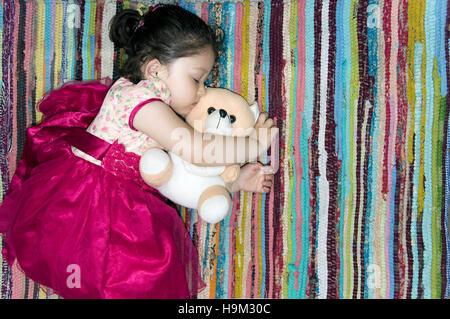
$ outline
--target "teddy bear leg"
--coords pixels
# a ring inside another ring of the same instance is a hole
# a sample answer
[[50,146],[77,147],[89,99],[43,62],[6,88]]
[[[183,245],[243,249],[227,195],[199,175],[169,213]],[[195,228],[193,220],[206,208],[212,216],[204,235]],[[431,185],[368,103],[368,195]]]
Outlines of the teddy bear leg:
[[208,223],[214,224],[220,222],[228,213],[231,206],[231,200],[229,192],[222,186],[216,185],[208,188],[202,193],[199,199],[198,204],[198,212],[202,220]]
[[172,175],[172,161],[169,155],[164,150],[157,148],[151,148],[141,156],[139,166],[141,175],[144,181],[149,185],[155,188],[158,188],[167,183],[170,179]]

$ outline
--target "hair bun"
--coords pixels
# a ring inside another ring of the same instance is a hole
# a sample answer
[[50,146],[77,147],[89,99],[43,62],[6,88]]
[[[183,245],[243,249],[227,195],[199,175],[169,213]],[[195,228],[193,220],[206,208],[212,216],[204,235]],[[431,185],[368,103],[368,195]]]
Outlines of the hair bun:
[[112,42],[120,48],[127,48],[130,42],[131,37],[133,36],[134,32],[138,25],[142,16],[137,10],[129,9],[124,9],[113,17],[110,23],[110,31],[109,35]]

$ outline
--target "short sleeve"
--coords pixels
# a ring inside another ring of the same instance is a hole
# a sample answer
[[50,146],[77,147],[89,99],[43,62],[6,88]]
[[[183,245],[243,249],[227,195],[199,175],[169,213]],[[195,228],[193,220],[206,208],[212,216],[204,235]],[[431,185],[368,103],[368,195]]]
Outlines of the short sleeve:
[[144,106],[152,102],[157,101],[164,102],[162,99],[158,98],[151,98],[147,100],[141,102],[133,108],[130,115],[129,114],[129,119],[128,123],[130,128],[135,131],[137,131],[138,130],[134,128],[133,124],[136,113]]
[[170,105],[171,94],[165,84],[160,79],[153,79],[149,80],[143,80],[136,84],[131,83],[127,80],[122,87],[119,94],[116,97],[116,118],[121,126],[125,126],[135,131],[137,130],[133,127],[133,121],[135,116],[140,109],[147,104],[156,101],[160,101]]

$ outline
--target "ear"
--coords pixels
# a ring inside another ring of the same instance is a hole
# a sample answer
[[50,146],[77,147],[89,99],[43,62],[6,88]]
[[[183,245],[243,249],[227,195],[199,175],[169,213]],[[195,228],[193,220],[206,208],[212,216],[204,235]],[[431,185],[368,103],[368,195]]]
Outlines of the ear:
[[258,102],[254,102],[251,106],[250,104],[250,110],[251,110],[254,117],[254,122],[256,123],[260,113],[258,104],[256,103]]
[[148,79],[152,77],[156,77],[158,76],[158,72],[161,72],[162,66],[162,65],[159,60],[155,58],[155,59],[150,60],[145,66],[144,73],[145,78]]

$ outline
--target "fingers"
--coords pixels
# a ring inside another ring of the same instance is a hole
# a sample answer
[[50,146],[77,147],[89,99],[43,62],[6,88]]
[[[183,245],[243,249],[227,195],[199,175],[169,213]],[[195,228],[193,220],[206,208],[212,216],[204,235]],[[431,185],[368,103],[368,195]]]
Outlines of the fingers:
[[262,124],[266,121],[269,116],[269,114],[265,112],[264,112],[260,113],[260,114],[258,118],[255,126],[259,126],[258,127],[262,126]]
[[262,193],[266,193],[270,192],[270,190],[273,184],[274,175],[272,174],[264,174],[264,178],[262,182]]
[[273,182],[274,181],[270,180],[268,181],[264,181],[261,186],[261,193],[266,193],[270,192],[271,188],[272,188]]
[[274,120],[271,118],[269,118],[269,114],[265,112],[261,112],[259,116],[257,121],[255,125],[255,127],[262,128],[270,128],[274,126]]
[[273,175],[275,173],[273,167],[269,165],[268,165],[261,167],[261,172],[266,175]]
[[264,123],[263,126],[269,128],[273,127],[274,125],[274,120],[272,118],[268,118]]
[[269,114],[265,112],[261,112],[259,116],[257,121],[254,127],[255,129],[250,136],[255,139],[259,141],[259,150],[260,154],[266,151],[270,146],[275,137],[278,133],[278,128],[274,124],[274,120],[271,118],[269,118]]
[[270,179],[270,177],[265,179],[262,184],[264,185],[262,186],[270,186],[268,187],[272,186],[273,182],[273,175]]
[[272,186],[272,182],[271,181],[267,181],[263,183],[263,187],[271,188]]

